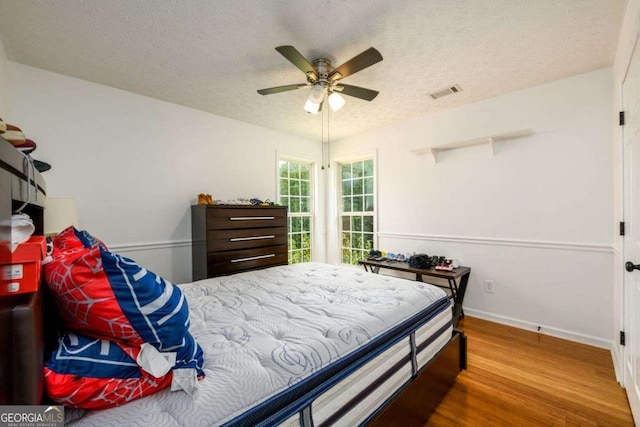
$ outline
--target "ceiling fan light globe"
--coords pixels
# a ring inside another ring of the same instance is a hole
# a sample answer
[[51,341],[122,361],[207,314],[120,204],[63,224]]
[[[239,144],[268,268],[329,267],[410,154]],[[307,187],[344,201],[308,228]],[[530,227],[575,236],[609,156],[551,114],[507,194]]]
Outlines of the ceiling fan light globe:
[[309,101],[319,104],[323,101],[325,92],[324,86],[317,84],[311,89],[309,96]]
[[334,92],[328,97],[328,101],[332,111],[336,112],[344,106],[346,102],[344,98],[339,93],[335,92]]
[[310,99],[308,99],[305,104],[304,106],[304,110],[312,114],[317,114],[319,110],[320,104],[321,103],[316,103],[314,102]]

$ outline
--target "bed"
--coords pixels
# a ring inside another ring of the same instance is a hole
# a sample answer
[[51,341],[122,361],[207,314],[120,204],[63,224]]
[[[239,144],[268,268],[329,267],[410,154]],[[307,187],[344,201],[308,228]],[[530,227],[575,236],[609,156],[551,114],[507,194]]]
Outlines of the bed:
[[[388,424],[390,404],[399,399],[406,388],[419,382],[422,392],[433,393],[420,404],[422,410],[435,407],[460,371],[466,368],[466,340],[462,331],[453,328],[450,301],[441,289],[423,283],[368,273],[354,267],[308,263],[270,268],[199,281],[179,286],[189,304],[190,332],[204,350],[204,378],[199,381],[197,393],[192,397],[185,392],[166,389],[117,407],[103,410],[65,409],[68,425],[89,426],[118,425],[195,426],[225,425],[229,426],[272,425],[302,426]],[[52,331],[42,331],[41,316],[49,321],[51,314],[40,311],[50,306],[44,297],[44,304],[34,304],[27,308],[25,315],[33,321],[11,325],[30,343],[14,348],[13,359],[43,360],[37,354]],[[32,378],[19,384],[2,384],[18,397],[20,389],[41,390],[42,366],[35,363]],[[39,403],[11,400],[6,403]]]

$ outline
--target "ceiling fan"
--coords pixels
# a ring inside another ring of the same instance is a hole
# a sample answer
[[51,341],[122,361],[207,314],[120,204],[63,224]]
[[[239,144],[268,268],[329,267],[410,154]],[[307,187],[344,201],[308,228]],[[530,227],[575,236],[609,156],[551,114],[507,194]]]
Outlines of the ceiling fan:
[[316,115],[321,109],[326,98],[333,111],[337,111],[345,104],[345,100],[340,94],[346,95],[370,101],[378,95],[379,91],[340,83],[342,79],[379,62],[383,59],[379,51],[372,47],[364,51],[338,67],[334,68],[329,60],[320,57],[310,62],[306,59],[292,46],[279,46],[274,48],[294,65],[305,73],[307,81],[306,83],[287,85],[257,90],[260,95],[266,95],[310,87],[311,89],[309,97],[303,109]]

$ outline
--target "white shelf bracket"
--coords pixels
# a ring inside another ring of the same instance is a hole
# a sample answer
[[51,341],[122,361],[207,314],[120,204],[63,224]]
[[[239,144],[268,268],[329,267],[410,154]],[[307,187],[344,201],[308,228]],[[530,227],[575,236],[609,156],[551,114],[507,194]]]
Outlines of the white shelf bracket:
[[491,152],[491,156],[496,155],[497,151],[497,141],[493,138],[489,137],[491,138],[488,138]]
[[426,155],[434,160],[435,163],[437,163],[438,157],[438,153],[440,150],[433,148],[425,147],[427,148],[423,148],[411,150],[411,152],[417,155]]
[[433,159],[435,164],[436,163],[438,162],[438,156],[439,150],[435,149],[431,148],[433,149],[429,149],[429,153]]

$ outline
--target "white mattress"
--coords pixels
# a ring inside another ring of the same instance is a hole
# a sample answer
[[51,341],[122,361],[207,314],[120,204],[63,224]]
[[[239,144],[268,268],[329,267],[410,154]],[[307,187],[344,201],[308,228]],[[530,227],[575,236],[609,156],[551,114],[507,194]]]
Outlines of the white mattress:
[[[295,389],[304,395],[304,387],[318,388],[314,382],[321,381],[329,371],[359,354],[361,346],[383,341],[408,320],[431,311],[444,326],[422,326],[417,334],[423,342],[437,329],[442,336],[418,355],[422,364],[426,363],[423,354],[434,354],[450,337],[451,310],[447,309],[449,301],[441,289],[424,283],[368,273],[359,268],[307,263],[272,268],[201,281],[181,286],[188,300],[191,316],[191,332],[204,350],[204,370],[207,378],[200,381],[198,395],[193,399],[183,392],[172,392],[167,389],[119,407],[100,411],[67,410],[70,425],[105,426],[109,425],[198,426],[220,425],[243,417],[246,411],[259,405],[272,405],[275,399],[286,401],[287,390]],[[399,352],[406,354],[409,339],[386,342],[383,355],[375,362],[391,364]],[[410,365],[391,379],[390,390],[396,389],[411,376]],[[327,397],[337,389],[331,388],[318,393],[317,407],[329,408]],[[344,382],[359,383],[350,376]],[[325,409],[322,419],[332,411]],[[343,398],[352,395],[350,390]]]

